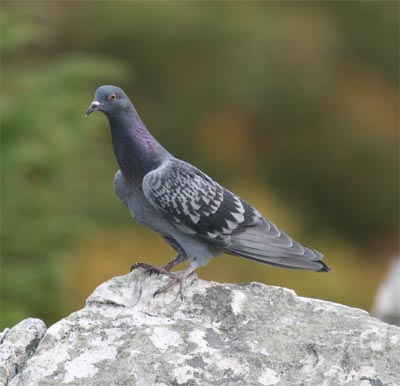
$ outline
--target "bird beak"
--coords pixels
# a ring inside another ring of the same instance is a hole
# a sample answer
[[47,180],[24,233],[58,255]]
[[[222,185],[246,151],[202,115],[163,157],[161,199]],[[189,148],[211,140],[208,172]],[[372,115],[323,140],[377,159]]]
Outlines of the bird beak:
[[96,101],[92,101],[88,109],[86,110],[85,115],[86,116],[87,116],[96,111],[96,109],[97,111],[100,105],[100,102]]

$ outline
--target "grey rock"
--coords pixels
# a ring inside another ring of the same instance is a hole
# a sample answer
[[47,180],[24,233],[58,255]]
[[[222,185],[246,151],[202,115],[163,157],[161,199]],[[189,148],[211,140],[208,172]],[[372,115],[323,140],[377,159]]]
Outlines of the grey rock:
[[373,307],[371,313],[373,316],[387,323],[388,323],[400,326],[400,256],[392,260],[385,276],[376,294]]
[[143,386],[214,385],[305,385],[331,386],[345,385],[364,386],[400,385],[400,329],[371,317],[364,311],[324,301],[299,297],[291,290],[254,283],[246,284],[221,284],[200,280],[194,275],[189,277],[184,302],[178,299],[174,290],[153,297],[153,293],[168,281],[167,277],[152,275],[138,269],[125,276],[116,277],[100,285],[88,299],[85,307],[50,327],[24,369],[11,380],[9,386],[90,385],[139,385]]
[[46,325],[39,319],[30,318],[22,321],[12,328],[4,330],[0,335],[0,385],[4,385],[18,373],[23,369],[27,361],[34,353],[39,343],[46,331]]

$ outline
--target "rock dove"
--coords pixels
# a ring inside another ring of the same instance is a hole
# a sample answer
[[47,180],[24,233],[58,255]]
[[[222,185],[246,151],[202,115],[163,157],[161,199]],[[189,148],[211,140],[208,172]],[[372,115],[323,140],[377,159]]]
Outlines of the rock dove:
[[[192,165],[176,158],[165,149],[147,130],[130,100],[123,90],[115,86],[103,85],[96,90],[94,100],[86,111],[86,116],[95,111],[101,111],[107,116],[111,130],[114,152],[120,168],[114,177],[114,188],[117,195],[137,221],[161,235],[171,247],[177,251],[177,256],[160,268],[144,263],[137,263],[133,267],[145,267],[153,271],[166,274],[171,278],[167,285],[157,292],[162,292],[179,282],[181,298],[183,281],[197,268],[206,264],[210,258],[223,252],[278,267],[326,272],[330,271],[329,267],[320,260],[324,257],[320,252],[302,245],[295,241],[268,220],[258,211],[241,198],[223,187],[207,175]],[[173,267],[187,260],[191,265],[184,271],[174,273],[170,272]]]

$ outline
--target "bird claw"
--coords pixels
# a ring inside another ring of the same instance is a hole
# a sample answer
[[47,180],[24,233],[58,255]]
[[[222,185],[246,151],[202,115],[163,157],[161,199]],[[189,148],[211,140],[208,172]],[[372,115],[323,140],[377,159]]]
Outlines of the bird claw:
[[182,302],[184,299],[184,282],[187,278],[189,276],[194,272],[194,268],[190,267],[189,268],[185,270],[178,273],[174,274],[173,273],[174,277],[170,276],[170,281],[164,286],[158,289],[153,295],[153,297],[154,297],[164,292],[165,292],[174,285],[174,284],[179,283],[179,290],[176,296],[176,298],[179,296]]
[[138,263],[133,264],[130,270],[131,273],[134,269],[140,268],[144,268],[151,275],[154,273],[167,275],[168,276],[172,279],[176,277],[176,274],[170,272],[166,270],[162,267],[157,267],[150,264],[141,262],[136,262]]
[[171,278],[169,282],[164,286],[160,287],[157,291],[154,292],[153,297],[155,297],[160,294],[165,292],[178,282],[179,284],[179,290],[176,296],[176,298],[179,296],[182,302],[184,298],[183,291],[183,282],[185,278],[184,274],[180,276],[178,275],[177,274],[175,278]]
[[133,264],[130,271],[132,271],[137,268],[143,268],[147,270],[150,274],[150,275],[154,273],[160,274],[164,274],[170,278],[169,282],[164,286],[160,287],[153,295],[154,297],[166,291],[170,288],[177,283],[179,283],[179,290],[177,294],[183,302],[184,296],[183,283],[188,276],[193,273],[194,269],[190,267],[187,269],[178,273],[173,273],[169,271],[163,267],[157,267],[150,264],[141,262],[136,262],[138,263]]

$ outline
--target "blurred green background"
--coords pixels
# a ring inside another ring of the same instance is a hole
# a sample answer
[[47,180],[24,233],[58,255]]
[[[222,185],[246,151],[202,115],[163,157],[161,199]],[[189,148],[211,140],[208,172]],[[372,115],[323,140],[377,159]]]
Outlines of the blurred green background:
[[369,309],[375,291],[386,270],[389,258],[398,254],[398,46],[399,3],[395,1],[335,2],[29,2],[1,1],[1,120],[2,136],[1,329],[28,317],[41,317],[48,325],[84,305],[85,299],[99,283],[115,275],[127,274],[131,263],[141,260],[161,265],[175,254],[160,237],[136,224],[114,194],[112,183],[117,166],[112,150],[108,122],[102,114],[83,117],[98,85],[117,84],[127,91],[148,128],[169,151],[199,167],[252,204],[297,240],[321,250],[333,273],[323,274],[278,269],[230,256],[219,257],[197,272],[202,278],[224,282],[260,282],[292,288],[299,294]]

